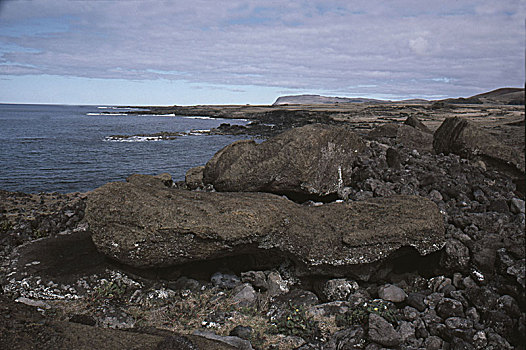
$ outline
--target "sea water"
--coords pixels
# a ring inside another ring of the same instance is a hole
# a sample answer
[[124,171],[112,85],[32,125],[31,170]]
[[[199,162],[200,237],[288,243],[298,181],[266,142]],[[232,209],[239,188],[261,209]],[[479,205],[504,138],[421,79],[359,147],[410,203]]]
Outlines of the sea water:
[[[209,135],[202,132],[226,123],[245,125],[247,120],[214,119],[205,117],[195,117],[148,115],[125,115],[130,110],[107,106],[22,105],[8,104],[0,104],[0,189],[30,193],[45,192],[82,192],[92,190],[110,181],[123,181],[133,173],[148,174],[170,173],[175,180],[183,180],[187,170],[192,167],[205,164],[218,150],[243,137],[223,135]],[[158,138],[138,137],[121,140],[113,140],[108,136],[115,135],[155,134],[159,132],[179,132],[187,134],[171,140],[162,140]]]

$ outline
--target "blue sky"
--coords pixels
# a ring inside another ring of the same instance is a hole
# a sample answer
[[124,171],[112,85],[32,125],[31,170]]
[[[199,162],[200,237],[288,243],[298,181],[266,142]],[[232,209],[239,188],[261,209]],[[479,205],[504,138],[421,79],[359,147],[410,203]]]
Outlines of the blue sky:
[[524,85],[525,26],[526,4],[521,0],[411,1],[252,0],[128,1],[0,0],[0,102],[27,103],[149,105],[234,104],[270,104],[280,95],[309,93],[338,96],[396,99],[468,96],[500,87]]

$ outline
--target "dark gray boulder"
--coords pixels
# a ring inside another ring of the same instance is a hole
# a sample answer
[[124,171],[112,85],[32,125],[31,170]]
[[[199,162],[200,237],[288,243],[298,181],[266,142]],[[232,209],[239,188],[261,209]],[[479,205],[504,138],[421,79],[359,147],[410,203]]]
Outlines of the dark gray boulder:
[[416,117],[414,116],[409,116],[404,122],[405,125],[408,125],[417,129],[423,132],[427,133],[432,134],[432,131]]
[[362,139],[348,128],[335,126],[315,124],[289,130],[260,144],[250,141],[238,141],[220,150],[205,166],[203,179],[205,184],[212,184],[217,191],[267,192],[287,195],[293,198],[306,199],[336,195],[339,189],[350,184],[353,164],[356,158],[366,147]]
[[186,172],[185,177],[185,182],[188,188],[193,189],[195,189],[203,186],[203,176],[204,166],[198,166],[190,169]]
[[297,204],[283,197],[266,193],[240,193],[194,192],[166,187],[159,179],[144,175],[134,175],[125,182],[109,183],[89,193],[85,218],[89,225],[93,241],[99,250],[113,259],[135,267],[160,267],[224,257],[258,253],[273,254],[289,257],[306,266],[309,271],[323,273],[335,267],[342,267],[369,263],[380,260],[402,247],[413,247],[422,255],[441,249],[444,243],[444,230],[442,214],[434,203],[422,197],[412,196],[395,196],[388,198],[373,198],[359,202],[335,203],[310,207]]
[[433,148],[433,137],[430,133],[423,131],[418,128],[404,124],[386,123],[388,124],[381,125],[370,131],[367,136],[369,139],[376,140],[381,142],[385,139],[390,139],[406,148],[411,150],[415,149],[422,152],[430,152]]
[[456,117],[451,118],[446,118],[434,134],[433,143],[434,150],[438,153],[442,153],[446,154],[453,153],[468,159],[480,159],[490,166],[514,178],[519,189],[524,193],[524,181],[525,161],[524,154],[513,148],[501,142],[487,131],[462,118]]
[[377,314],[371,313],[369,316],[369,330],[368,334],[370,339],[371,340],[379,344],[390,347],[394,347],[398,346],[401,342],[401,337],[399,333],[394,329],[393,325],[388,322],[383,318]]

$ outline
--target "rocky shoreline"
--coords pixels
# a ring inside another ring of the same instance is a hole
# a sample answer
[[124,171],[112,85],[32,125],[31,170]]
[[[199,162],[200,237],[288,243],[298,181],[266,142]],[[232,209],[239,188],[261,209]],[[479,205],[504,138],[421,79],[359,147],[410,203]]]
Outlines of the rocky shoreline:
[[[524,147],[502,137],[518,130],[503,124],[518,121],[498,117],[499,127],[491,127],[491,116],[482,125],[472,122],[477,116],[442,121],[429,105],[419,119],[420,107],[389,106],[367,106],[363,111],[388,111],[394,115],[348,123],[340,110],[339,118],[316,111],[271,111],[257,123],[278,125],[277,130],[261,136],[270,138],[261,144],[241,140],[219,151],[205,166],[189,171],[186,182],[173,182],[168,174],[156,176],[135,175],[120,183],[111,183],[85,194],[26,194],[1,191],[0,228],[3,250],[0,307],[1,348],[108,349],[118,348],[145,349],[522,349],[526,348],[525,239],[524,178]],[[517,106],[503,111],[509,118]],[[221,112],[237,117],[231,110]]]

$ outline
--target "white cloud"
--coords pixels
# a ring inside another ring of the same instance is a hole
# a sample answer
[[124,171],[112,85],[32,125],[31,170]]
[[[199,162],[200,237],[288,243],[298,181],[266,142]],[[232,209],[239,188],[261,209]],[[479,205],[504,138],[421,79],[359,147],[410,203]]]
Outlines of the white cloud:
[[417,37],[417,38],[409,40],[409,45],[413,52],[417,54],[418,55],[425,55],[429,53],[429,44],[427,40],[425,38],[421,37]]
[[[436,94],[467,95],[498,86],[522,85],[524,77],[523,17],[526,13],[519,1],[478,1],[406,1],[398,2],[352,1],[247,1],[235,0],[224,2],[202,0],[165,2],[153,1],[35,1],[29,2],[6,2],[0,15],[0,75],[47,74],[108,79],[172,79],[207,85],[255,85],[294,89],[340,91],[342,95],[356,93],[349,86],[368,86],[365,91],[403,96],[414,94]],[[450,81],[436,81],[437,77],[447,77]],[[10,47],[24,48],[13,51]]]

